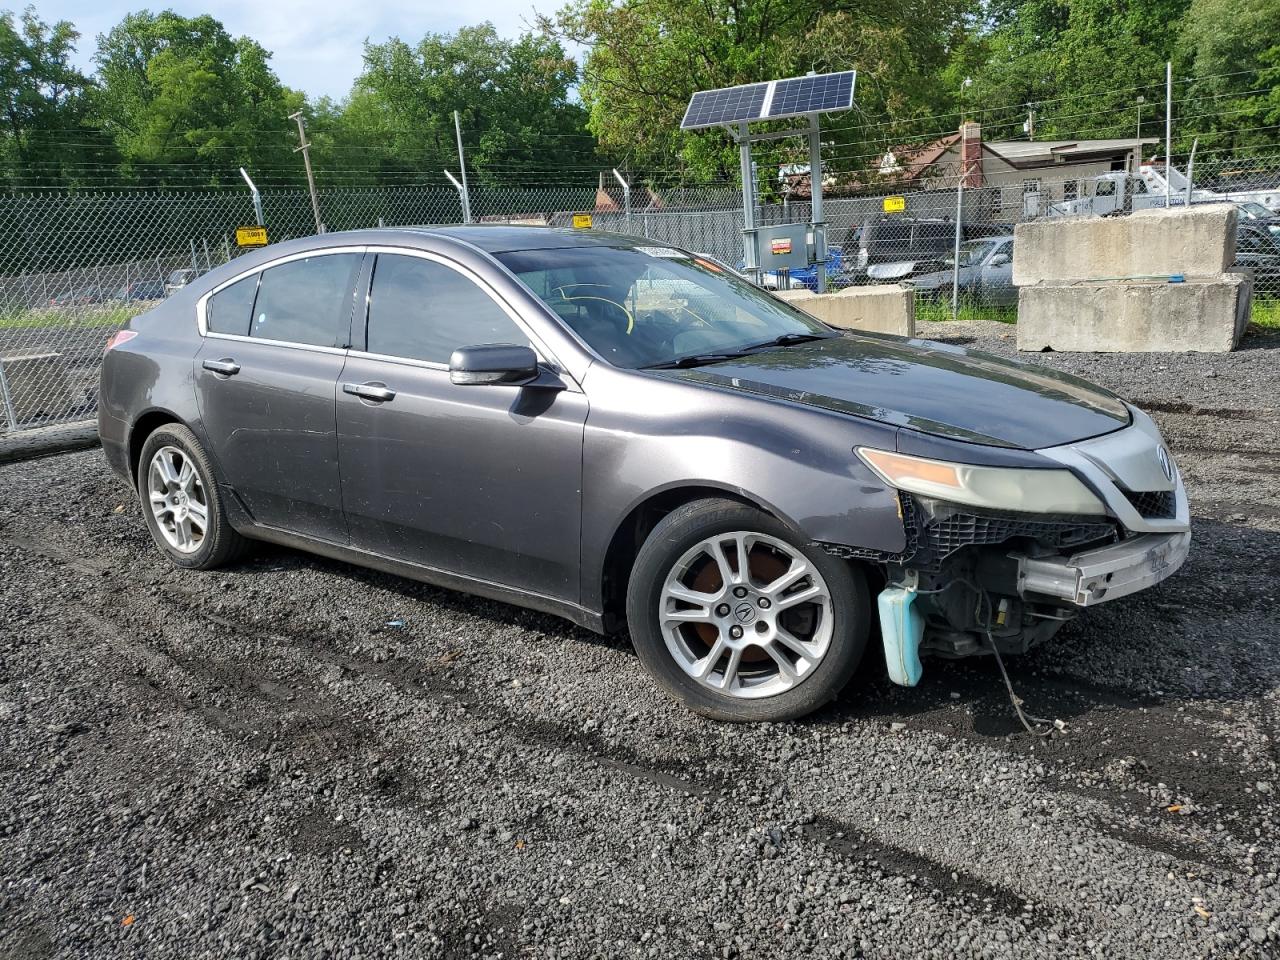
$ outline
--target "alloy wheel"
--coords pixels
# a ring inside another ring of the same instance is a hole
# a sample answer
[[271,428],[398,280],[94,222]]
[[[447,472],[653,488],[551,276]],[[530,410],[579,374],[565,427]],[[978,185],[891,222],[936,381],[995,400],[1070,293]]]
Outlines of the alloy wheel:
[[784,693],[814,673],[830,647],[834,630],[831,593],[818,570],[793,546],[775,537],[748,531],[735,531],[707,537],[685,552],[669,571],[663,586],[658,614],[667,649],[682,670],[701,685],[718,694],[749,700]]
[[175,446],[163,446],[153,455],[148,468],[147,479],[148,501],[158,528],[168,545],[175,550],[185,554],[195,553],[204,542],[208,527],[208,503],[203,483],[192,459],[181,449]]

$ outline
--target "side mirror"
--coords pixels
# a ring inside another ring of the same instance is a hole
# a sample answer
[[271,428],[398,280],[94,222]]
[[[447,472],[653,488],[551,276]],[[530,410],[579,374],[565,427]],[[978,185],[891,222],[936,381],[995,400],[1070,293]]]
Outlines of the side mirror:
[[460,347],[452,353],[449,365],[451,382],[460,385],[523,385],[537,379],[540,373],[535,352],[530,346],[509,344],[488,344]]
[[999,266],[1008,265],[1011,261],[1009,255],[1001,253],[992,257],[990,261],[989,266],[995,267]]

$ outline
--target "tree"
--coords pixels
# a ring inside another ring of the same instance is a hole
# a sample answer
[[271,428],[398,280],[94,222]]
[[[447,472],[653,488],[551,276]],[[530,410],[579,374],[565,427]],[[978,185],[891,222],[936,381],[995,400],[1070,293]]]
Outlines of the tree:
[[181,182],[195,177],[204,182],[237,182],[239,165],[258,168],[268,175],[263,179],[296,177],[289,139],[291,97],[270,68],[268,52],[250,38],[233,39],[219,22],[209,15],[187,18],[168,10],[157,14],[144,11],[130,15],[100,39],[95,59],[101,82],[94,99],[96,116],[117,145],[125,169],[144,182]]
[[1191,77],[1178,112],[1180,139],[1189,146],[1188,136],[1199,135],[1201,147],[1220,156],[1275,153],[1280,133],[1280,0],[1192,0],[1181,31],[1179,43],[1180,69]]
[[0,113],[0,156],[4,161],[4,176],[10,185],[50,185],[80,178],[92,168],[87,165],[102,158],[103,140],[84,124],[88,79],[70,64],[78,35],[69,21],[59,21],[51,26],[39,19],[33,8],[27,8],[17,21],[11,12],[0,12],[0,96],[4,97]]
[[[970,38],[970,47],[981,50],[973,84],[964,99],[970,113],[981,120],[991,138],[1020,139],[1028,105],[1036,107],[1036,139],[1119,138],[1135,136],[1139,95],[1151,103],[1162,97],[1165,61],[1173,55],[1177,27],[1189,0],[1025,0],[1000,7],[999,18]],[[1154,123],[1158,111],[1148,106],[1145,117]]]
[[[965,0],[898,0],[888,3],[853,0],[797,0],[782,5],[771,0],[708,0],[693,5],[682,0],[576,0],[542,25],[562,38],[589,46],[580,94],[590,110],[589,125],[604,149],[623,152],[637,165],[656,167],[676,161],[687,174],[698,177],[730,176],[736,169],[735,153],[722,130],[689,136],[680,132],[679,124],[689,98],[695,91],[818,71],[858,68],[857,112],[842,115],[823,136],[834,144],[832,161],[838,166],[863,166],[866,142],[877,134],[879,122],[891,117],[901,121],[930,113],[937,100],[937,72],[964,25]],[[784,147],[760,152],[763,159],[788,152]]]
[[584,129],[585,112],[569,94],[577,77],[576,66],[554,39],[529,33],[513,41],[500,38],[492,24],[487,23],[450,34],[429,34],[414,46],[394,37],[381,44],[366,44],[364,69],[342,108],[326,102],[315,107],[317,153],[333,168],[365,169],[384,181],[443,180],[443,169],[458,170],[453,111],[459,111],[469,167],[494,180],[510,182],[519,167],[528,178],[534,168],[545,169],[572,163],[582,164],[591,153],[591,139]]

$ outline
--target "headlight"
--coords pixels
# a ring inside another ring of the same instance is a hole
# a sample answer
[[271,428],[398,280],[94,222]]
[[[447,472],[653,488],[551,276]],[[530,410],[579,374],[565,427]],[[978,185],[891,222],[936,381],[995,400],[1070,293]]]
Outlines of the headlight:
[[1078,515],[1105,515],[1106,509],[1102,501],[1070,471],[1058,469],[999,468],[938,461],[868,448],[857,448],[856,452],[884,482],[895,488],[924,496],[983,508],[1027,512]]

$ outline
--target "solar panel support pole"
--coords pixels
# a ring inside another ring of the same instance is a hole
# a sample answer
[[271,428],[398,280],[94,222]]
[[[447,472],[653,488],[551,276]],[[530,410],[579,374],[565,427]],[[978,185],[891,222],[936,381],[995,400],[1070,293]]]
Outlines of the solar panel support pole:
[[823,210],[822,181],[822,167],[820,129],[817,115],[810,115],[808,132],[810,160],[811,200],[811,222],[817,292],[821,294],[827,292],[825,225]]
[[465,186],[456,179],[448,170],[443,170],[444,174],[450,181],[458,192],[460,198],[460,202],[463,218],[463,222],[469,224],[471,221],[467,193]]
[[631,189],[630,185],[615,168],[611,171],[622,188],[623,192],[626,230],[629,235],[632,231]]
[[461,179],[461,186],[460,190],[462,201],[464,222],[470,224],[472,220],[463,148],[461,135],[459,113],[455,110],[453,116],[456,136]]
[[752,181],[751,142],[747,122],[743,121],[738,124],[737,138],[739,143],[743,198],[744,227],[743,232],[745,271],[758,280],[758,257],[755,220],[754,215],[754,185]]

